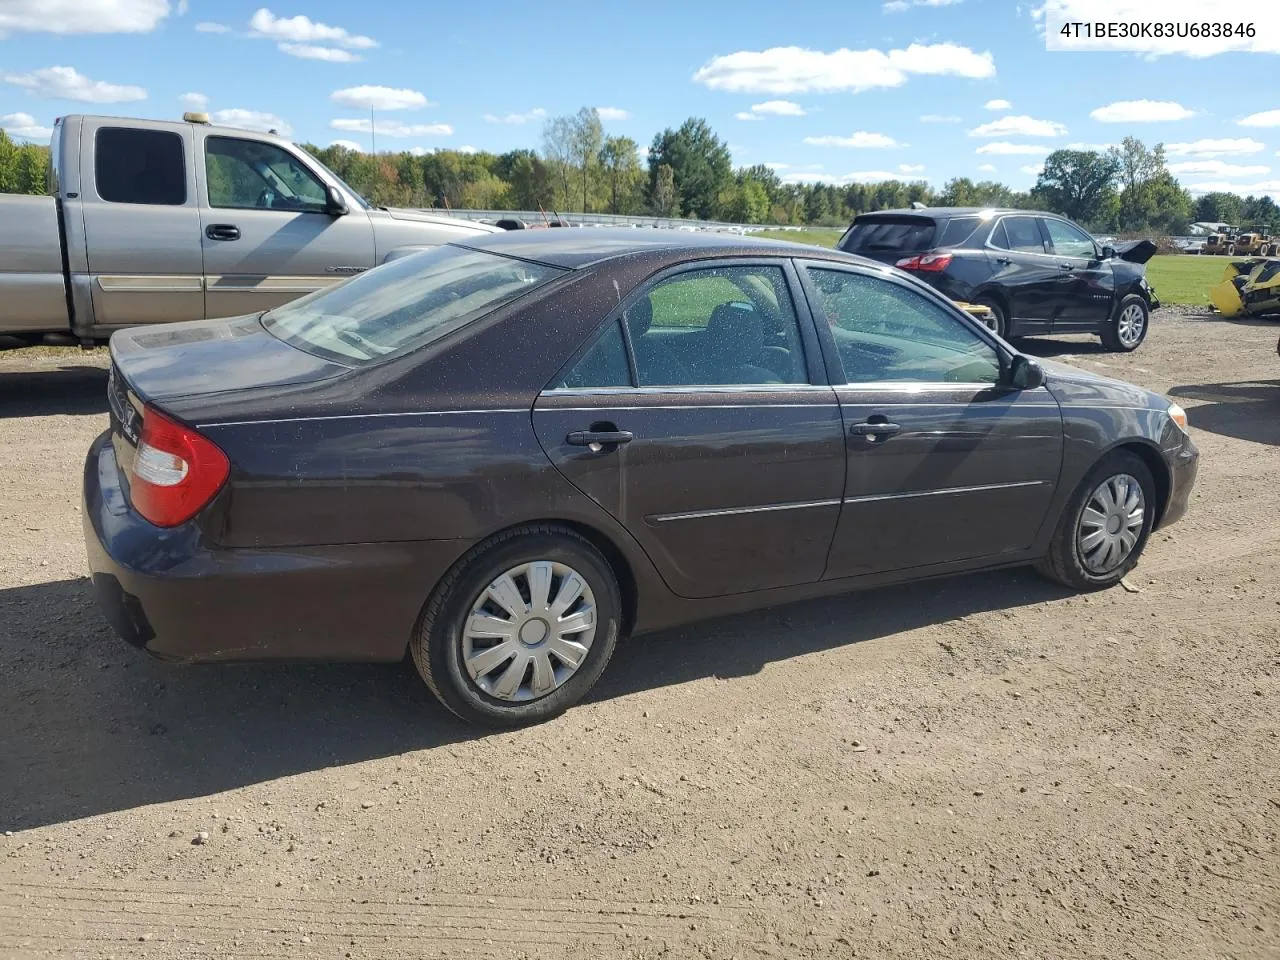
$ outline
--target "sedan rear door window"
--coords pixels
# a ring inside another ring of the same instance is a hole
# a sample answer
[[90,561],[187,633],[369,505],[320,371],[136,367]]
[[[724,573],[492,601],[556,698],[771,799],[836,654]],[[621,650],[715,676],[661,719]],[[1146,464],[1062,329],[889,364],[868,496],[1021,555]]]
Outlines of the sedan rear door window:
[[808,271],[830,328],[848,382],[996,383],[1002,368],[997,350],[965,323],[919,293],[884,279],[864,274],[810,267]]

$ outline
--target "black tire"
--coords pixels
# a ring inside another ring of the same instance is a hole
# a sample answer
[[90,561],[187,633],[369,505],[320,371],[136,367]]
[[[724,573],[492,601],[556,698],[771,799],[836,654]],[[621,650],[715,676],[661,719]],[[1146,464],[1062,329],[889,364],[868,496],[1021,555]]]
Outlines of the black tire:
[[1228,244],[1226,248],[1226,256],[1234,256],[1236,252],[1236,248],[1235,244]]
[[1003,339],[1008,339],[1008,318],[1004,307],[998,299],[988,296],[981,296],[972,301],[977,305],[985,306],[992,311],[994,322],[994,332]]
[[[1100,336],[1105,349],[1114,352],[1132,352],[1145,341],[1150,326],[1150,307],[1146,300],[1138,294],[1129,294],[1122,299],[1100,331]],[[1122,318],[1126,318],[1126,313],[1132,310],[1140,311],[1141,319],[1141,328],[1136,337],[1121,333]]]
[[[1047,554],[1035,566],[1036,570],[1049,579],[1074,589],[1084,591],[1105,589],[1114,586],[1136,566],[1148,540],[1157,507],[1155,486],[1150,470],[1136,454],[1121,450],[1107,455],[1087,473],[1062,511]],[[1085,563],[1077,534],[1080,529],[1082,516],[1093,494],[1109,477],[1130,476],[1141,486],[1145,505],[1141,531],[1132,549],[1116,567],[1101,573],[1091,570]]]
[[[612,657],[621,629],[622,604],[617,579],[609,563],[589,541],[567,528],[547,524],[526,526],[505,532],[471,549],[445,576],[429,599],[419,628],[409,644],[414,663],[430,690],[449,710],[465,721],[486,726],[511,728],[541,722],[558,715],[581,700],[594,685]],[[500,699],[483,691],[467,673],[462,661],[463,630],[475,602],[494,580],[515,567],[538,560],[568,565],[584,579],[595,599],[595,634],[585,658],[568,678],[546,695],[520,702]]]

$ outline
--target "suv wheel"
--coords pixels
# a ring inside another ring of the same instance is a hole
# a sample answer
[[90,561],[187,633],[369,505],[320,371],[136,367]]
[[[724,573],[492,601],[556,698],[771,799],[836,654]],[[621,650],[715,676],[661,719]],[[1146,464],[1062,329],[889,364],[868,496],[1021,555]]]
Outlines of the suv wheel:
[[1144,341],[1149,325],[1149,308],[1145,298],[1136,294],[1130,294],[1121,300],[1111,318],[1101,330],[1101,338],[1104,346],[1109,350],[1115,352],[1132,352]]
[[1002,338],[1008,338],[1008,321],[1006,312],[999,301],[991,297],[977,297],[973,302],[977,305],[987,307],[992,313],[991,321],[978,320]]

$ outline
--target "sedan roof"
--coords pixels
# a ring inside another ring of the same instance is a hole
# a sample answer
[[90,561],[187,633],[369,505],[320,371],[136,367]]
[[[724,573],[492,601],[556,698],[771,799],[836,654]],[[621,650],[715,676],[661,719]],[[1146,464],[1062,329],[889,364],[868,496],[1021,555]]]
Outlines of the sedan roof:
[[587,229],[557,228],[538,230],[518,230],[455,241],[455,245],[484,250],[564,268],[575,269],[613,259],[639,254],[669,254],[672,261],[730,256],[819,256],[847,261],[862,259],[805,244],[763,239],[740,235],[681,231],[669,229]]

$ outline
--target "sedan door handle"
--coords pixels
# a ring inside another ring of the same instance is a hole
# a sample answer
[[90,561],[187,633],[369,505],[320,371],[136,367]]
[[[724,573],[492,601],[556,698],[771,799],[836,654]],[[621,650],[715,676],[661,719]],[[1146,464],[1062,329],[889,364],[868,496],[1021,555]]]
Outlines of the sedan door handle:
[[211,224],[205,229],[205,234],[209,239],[217,241],[234,241],[240,239],[241,233],[237,226],[228,224]]
[[614,446],[631,442],[634,438],[634,434],[629,431],[589,431],[570,432],[565,440],[569,445],[590,447],[594,449],[609,446]]
[[850,426],[849,433],[854,436],[862,436],[872,440],[882,437],[891,437],[901,432],[901,425],[885,421],[872,422],[857,423]]
[[1073,264],[1069,263],[1059,263],[1059,268],[1063,270],[1068,270],[1068,271],[1073,269]]

